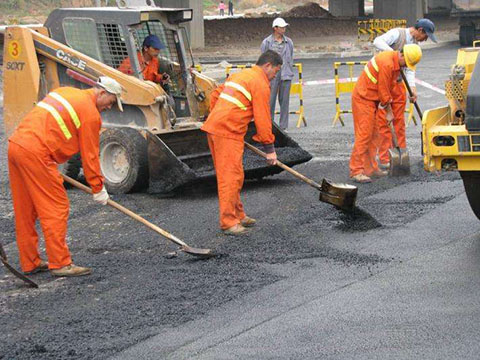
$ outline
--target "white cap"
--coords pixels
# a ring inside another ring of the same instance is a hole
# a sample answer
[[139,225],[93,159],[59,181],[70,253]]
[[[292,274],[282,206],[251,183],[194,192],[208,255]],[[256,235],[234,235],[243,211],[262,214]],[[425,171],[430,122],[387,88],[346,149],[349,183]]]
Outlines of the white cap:
[[123,112],[123,107],[121,102],[121,98],[122,88],[119,82],[109,77],[105,76],[100,76],[96,84],[100,87],[104,89],[109,93],[115,95],[117,99],[117,103],[119,110]]
[[284,19],[279,17],[279,18],[274,19],[272,26],[272,28],[275,27],[285,27],[289,25]]

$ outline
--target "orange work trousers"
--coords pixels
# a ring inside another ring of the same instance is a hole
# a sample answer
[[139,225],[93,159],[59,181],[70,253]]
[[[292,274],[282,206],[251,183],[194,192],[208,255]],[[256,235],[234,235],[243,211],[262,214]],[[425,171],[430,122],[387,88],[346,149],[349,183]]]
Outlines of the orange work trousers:
[[21,268],[25,272],[29,272],[40,265],[40,257],[38,249],[38,235],[34,225],[38,217],[45,241],[47,255],[50,269],[56,269],[72,264],[70,253],[66,243],[67,223],[69,212],[69,201],[63,185],[63,180],[57,169],[57,164],[47,156],[43,158],[9,141],[8,154],[9,175],[15,216],[16,236]]
[[235,140],[211,134],[207,134],[209,147],[211,152],[216,173],[219,203],[219,209],[220,227],[224,230],[236,225],[246,217],[240,195],[244,180],[243,160],[244,144],[242,141]]
[[[405,110],[407,100],[405,87],[403,82],[398,82],[392,91],[392,96],[393,100],[391,105],[394,117],[393,124],[398,142],[400,148],[406,148],[406,141]],[[375,140],[378,150],[378,156],[380,163],[385,164],[389,162],[389,152],[388,150],[394,147],[392,133],[386,119],[386,110],[380,108],[377,112],[378,135]]]
[[378,104],[377,102],[364,99],[354,92],[352,96],[352,109],[354,125],[354,144],[350,160],[350,177],[360,174],[369,176],[378,171],[378,166],[376,159],[377,148],[374,140],[375,134],[378,130],[376,120],[376,115]]

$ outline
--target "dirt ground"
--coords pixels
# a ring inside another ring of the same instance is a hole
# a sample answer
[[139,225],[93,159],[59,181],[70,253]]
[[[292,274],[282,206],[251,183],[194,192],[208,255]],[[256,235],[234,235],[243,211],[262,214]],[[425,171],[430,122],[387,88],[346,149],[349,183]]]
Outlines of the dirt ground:
[[[290,24],[286,34],[294,41],[296,57],[304,53],[335,52],[365,50],[370,48],[368,42],[357,42],[357,19],[339,19],[311,17],[288,17],[284,19]],[[271,33],[271,25],[273,18],[247,18],[212,20],[205,20],[205,49],[195,49],[194,54],[203,58],[210,57],[252,55],[259,53],[260,45],[263,39]],[[458,40],[458,20],[451,17],[437,16],[432,18],[436,25],[436,33],[439,41]]]

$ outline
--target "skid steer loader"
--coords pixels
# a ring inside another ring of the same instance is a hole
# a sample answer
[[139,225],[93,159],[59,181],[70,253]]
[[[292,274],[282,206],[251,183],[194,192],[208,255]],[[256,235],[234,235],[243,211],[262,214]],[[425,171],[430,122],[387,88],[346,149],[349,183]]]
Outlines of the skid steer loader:
[[476,216],[480,219],[480,66],[476,66],[480,49],[476,47],[458,49],[456,64],[452,66],[451,74],[445,84],[446,95],[449,105],[428,110],[423,114],[422,125],[422,134],[424,161],[424,169],[430,172],[443,171],[459,171],[462,178],[469,203]]
[[[65,8],[54,10],[49,16],[44,26],[33,29],[17,26],[7,27],[4,34],[4,119],[7,137],[11,134],[24,115],[50,91],[60,86],[89,87],[99,76],[106,75],[118,80],[123,89],[124,113],[115,109],[102,113],[103,127],[100,139],[100,157],[107,190],[112,193],[125,193],[148,187],[150,193],[165,193],[206,178],[214,178],[214,169],[205,133],[199,129],[208,114],[210,95],[216,85],[214,81],[195,70],[185,30],[180,24],[191,21],[192,9],[168,9],[154,6],[147,0],[143,6],[138,6],[140,0],[129,0],[137,6],[129,6],[129,1],[122,1],[125,7]],[[168,95],[160,85],[143,80],[137,55],[144,38],[150,34],[156,34],[166,46],[159,55],[160,71],[170,74]],[[274,125],[278,159],[290,166],[308,161],[312,157],[287,135]],[[246,178],[260,178],[281,172],[281,168],[267,165],[264,160],[249,152],[245,152],[244,166]],[[62,171],[75,178],[80,170],[80,157],[76,156],[62,166]],[[126,57],[130,59],[134,76],[127,75],[117,70]],[[250,141],[255,130],[252,122],[245,140]]]

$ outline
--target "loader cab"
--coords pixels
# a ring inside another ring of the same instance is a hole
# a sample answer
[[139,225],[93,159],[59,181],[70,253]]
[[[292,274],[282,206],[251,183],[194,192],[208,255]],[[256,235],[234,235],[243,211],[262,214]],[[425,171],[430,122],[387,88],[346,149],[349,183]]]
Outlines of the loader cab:
[[[196,104],[188,102],[188,91],[192,91],[188,85],[192,82],[189,70],[194,63],[185,50],[188,41],[186,37],[186,33],[178,24],[192,20],[192,9],[166,9],[153,7],[126,9],[111,7],[103,8],[84,8],[58,9],[52,12],[44,25],[49,29],[52,38],[69,46],[117,70],[128,57],[133,76],[143,80],[138,54],[141,54],[143,41],[146,36],[153,34],[157,36],[165,46],[158,56],[160,73],[167,72],[170,77],[168,92],[171,97],[174,110],[177,118],[187,118],[191,116]],[[64,71],[58,71],[61,84],[73,84]]]

